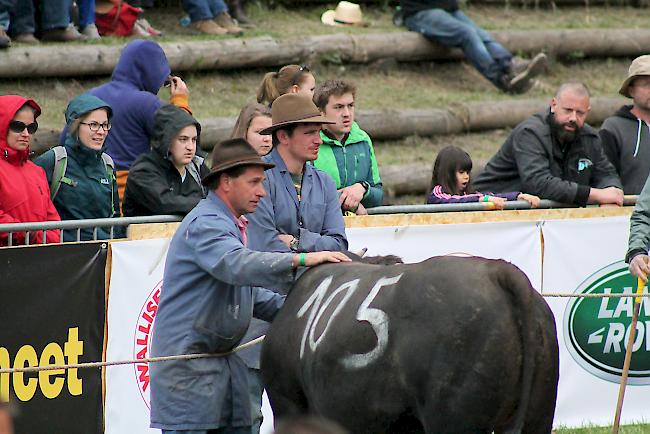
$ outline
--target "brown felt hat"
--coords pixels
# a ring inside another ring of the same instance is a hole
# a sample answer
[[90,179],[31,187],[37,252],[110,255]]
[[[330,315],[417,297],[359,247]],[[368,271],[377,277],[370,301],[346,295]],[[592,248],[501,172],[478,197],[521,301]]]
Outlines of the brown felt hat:
[[239,166],[252,165],[262,166],[266,170],[275,167],[274,164],[265,162],[260,157],[253,147],[244,138],[236,138],[223,141],[217,144],[212,151],[212,165],[210,173],[202,179],[202,183],[206,185],[216,178],[222,172]]
[[274,100],[271,108],[272,116],[272,125],[260,131],[259,134],[266,135],[272,134],[276,130],[289,125],[306,123],[331,124],[335,123],[322,115],[312,100],[306,95],[295,93],[289,93],[281,96]]
[[629,98],[632,96],[629,93],[629,87],[634,79],[640,76],[650,76],[650,55],[642,55],[633,60],[629,68],[628,75],[626,79],[623,83],[619,91],[620,94]]

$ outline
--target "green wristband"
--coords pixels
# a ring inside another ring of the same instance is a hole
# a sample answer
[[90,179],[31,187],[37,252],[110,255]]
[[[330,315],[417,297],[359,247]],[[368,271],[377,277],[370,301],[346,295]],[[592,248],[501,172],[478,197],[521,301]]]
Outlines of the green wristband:
[[306,264],[305,262],[306,258],[306,254],[304,253],[300,253],[299,256],[299,266],[303,266],[303,268]]
[[488,195],[484,195],[484,197],[482,199],[483,202],[489,202],[489,197]]

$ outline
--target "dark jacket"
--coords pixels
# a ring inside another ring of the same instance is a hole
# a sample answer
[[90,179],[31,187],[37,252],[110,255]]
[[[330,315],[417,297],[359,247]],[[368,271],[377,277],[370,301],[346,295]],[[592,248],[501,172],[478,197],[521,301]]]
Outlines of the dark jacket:
[[[194,208],[199,201],[207,195],[199,180],[209,172],[203,162],[205,158],[197,155],[191,163],[186,166],[186,172],[184,181],[169,158],[169,150],[172,142],[180,130],[189,125],[195,125],[199,134],[201,129],[200,124],[184,110],[172,105],[165,105],[158,110],[155,117],[155,131],[151,142],[152,150],[148,153],[139,157],[129,172],[125,190],[122,208],[124,216],[142,216],[168,214],[185,215]],[[200,152],[200,142],[197,137],[197,152]]]
[[[71,184],[62,181],[53,202],[62,220],[75,220],[120,217],[119,198],[116,180],[112,169],[106,166],[101,156],[106,145],[99,152],[87,147],[80,142],[77,135],[66,134],[65,146],[67,157],[67,163],[65,177],[71,180]],[[68,130],[75,120],[94,110],[101,108],[107,108],[109,112],[109,120],[111,110],[109,105],[100,99],[89,94],[84,94],[72,100],[66,110],[66,119]],[[55,153],[53,149],[36,158],[35,163],[43,168],[47,177],[48,184],[51,184],[55,165]],[[97,239],[110,239],[110,228],[97,228]],[[64,241],[76,241],[76,230],[64,231]],[[80,235],[82,240],[93,240],[93,231],[89,229],[83,229]]]
[[113,159],[118,170],[128,170],[139,155],[150,151],[150,138],[154,133],[154,113],[165,103],[156,96],[165,80],[170,74],[170,66],[162,49],[156,42],[141,40],[134,40],[125,47],[113,72],[110,82],[88,91],[113,106],[113,130],[106,140],[106,151]]
[[650,172],[650,126],[646,123],[631,113],[632,105],[622,107],[612,116],[605,120],[599,132],[604,152],[614,166],[622,182],[625,194],[639,195],[642,190]]
[[400,0],[401,9],[405,19],[423,10],[432,9],[442,9],[448,12],[452,12],[459,9],[458,0]]
[[[29,147],[21,151],[10,148],[7,143],[8,127],[17,112],[26,104],[35,109],[37,117],[41,110],[34,100],[14,95],[0,96],[0,224],[28,222],[55,221],[61,220],[50,198],[49,187],[43,169],[29,160]],[[49,243],[56,243],[60,241],[59,231],[47,231],[45,240]],[[24,232],[12,234],[12,244],[17,245],[26,243]],[[36,231],[30,234],[30,244],[37,244],[42,242],[42,232]],[[0,246],[8,245],[8,233],[0,233]]]
[[534,114],[518,125],[511,133],[497,153],[492,157],[474,183],[474,188],[478,191],[492,191],[496,193],[510,191],[520,191],[555,201],[582,206],[586,206],[591,187],[597,188],[614,187],[621,188],[621,184],[614,168],[603,152],[597,131],[585,123],[576,140],[572,143],[562,147],[551,131],[550,120],[550,111]]

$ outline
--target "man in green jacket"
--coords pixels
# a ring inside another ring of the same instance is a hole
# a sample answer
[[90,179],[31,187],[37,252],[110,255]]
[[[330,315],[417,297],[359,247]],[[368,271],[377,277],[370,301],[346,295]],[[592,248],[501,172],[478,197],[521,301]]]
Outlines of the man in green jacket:
[[339,192],[339,198],[343,212],[350,212],[358,214],[366,214],[365,209],[382,205],[383,189],[371,139],[367,133],[361,129],[354,120],[355,110],[356,87],[351,83],[341,80],[327,80],[315,90],[314,102],[324,116],[336,121],[336,124],[323,125],[321,136],[323,142],[320,146],[318,157],[313,163],[315,167],[329,174],[333,179]]
[[647,277],[650,273],[650,258],[648,255],[648,248],[650,244],[650,178],[648,178],[643,189],[637,199],[636,205],[630,220],[630,231],[628,249],[625,260],[629,265],[629,271],[633,275],[647,281]]

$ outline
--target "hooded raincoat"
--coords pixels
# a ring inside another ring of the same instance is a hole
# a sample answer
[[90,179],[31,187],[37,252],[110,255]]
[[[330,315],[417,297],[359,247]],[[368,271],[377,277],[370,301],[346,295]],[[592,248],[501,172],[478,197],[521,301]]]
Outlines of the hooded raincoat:
[[164,103],[157,95],[171,71],[165,53],[159,45],[152,41],[136,40],[131,42],[125,47],[113,72],[111,81],[88,91],[113,107],[113,130],[106,140],[106,152],[113,158],[117,170],[128,170],[139,155],[150,151],[150,138],[154,133],[154,114]]
[[631,112],[633,105],[627,105],[620,108],[615,114],[604,121],[599,132],[604,152],[614,166],[621,180],[625,194],[636,195],[640,194],[650,173],[650,125],[637,117]]
[[[139,157],[129,172],[122,208],[125,216],[145,216],[150,215],[173,214],[185,215],[191,211],[201,199],[205,197],[206,192],[201,183],[201,179],[209,172],[202,156],[196,155],[191,163],[186,166],[186,172],[184,180],[171,161],[169,155],[170,146],[181,129],[190,125],[195,125],[200,136],[201,127],[199,123],[185,111],[172,105],[165,105],[158,110],[155,117],[155,127],[151,142],[152,150],[148,153]],[[197,136],[197,151],[200,150],[200,142]]]
[[[104,108],[108,110],[109,121],[111,116],[111,107],[99,98],[89,94],[83,94],[73,99],[69,104],[65,112],[67,127],[67,131],[64,144],[67,156],[67,164],[65,176],[70,182],[61,182],[58,192],[53,201],[56,208],[63,220],[95,219],[120,217],[118,189],[113,169],[106,166],[101,156],[106,146],[105,141],[102,150],[94,150],[81,143],[77,134],[70,134],[69,130],[72,123],[88,113],[97,109]],[[55,167],[55,153],[53,149],[36,158],[35,163],[43,168],[47,177],[48,185],[51,185]],[[110,239],[110,228],[97,228],[97,239]],[[81,240],[93,240],[93,229],[83,229],[80,234]],[[76,241],[76,230],[64,231],[64,241]]]
[[[43,169],[29,160],[29,147],[22,151],[18,151],[8,146],[7,139],[9,124],[16,114],[25,104],[36,110],[35,118],[40,114],[41,110],[35,101],[16,95],[0,96],[0,224],[27,222],[58,221],[60,218],[50,198],[49,186]],[[60,241],[59,231],[47,231],[46,236],[46,243],[56,243]],[[12,238],[12,245],[26,244],[26,238],[24,233],[13,233]],[[42,232],[31,232],[29,236],[29,244],[43,243]],[[0,246],[8,244],[8,233],[0,233]]]

